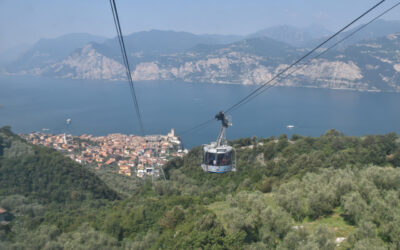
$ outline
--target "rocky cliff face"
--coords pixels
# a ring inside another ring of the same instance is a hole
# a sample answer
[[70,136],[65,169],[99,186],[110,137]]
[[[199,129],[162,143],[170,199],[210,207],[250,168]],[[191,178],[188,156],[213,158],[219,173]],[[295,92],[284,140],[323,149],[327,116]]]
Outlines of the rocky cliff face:
[[45,70],[45,74],[60,76],[64,78],[87,79],[121,79],[124,75],[125,71],[124,67],[120,63],[113,59],[107,57],[103,55],[97,51],[90,45],[87,45],[79,51],[74,52],[74,53],[65,59],[60,62],[51,65]]
[[[132,71],[132,78],[139,81],[154,80],[179,80],[189,82],[200,82],[246,84],[263,84],[283,69],[301,55],[305,53],[305,49],[298,49],[271,39],[254,38],[222,46],[204,46],[200,49],[189,50],[179,53],[149,56],[144,53],[129,53]],[[294,73],[290,76],[279,80],[278,85],[360,90],[365,91],[389,91],[400,92],[400,87],[398,83],[400,79],[400,34],[393,34],[382,38],[362,42],[340,51],[329,52],[324,58],[315,59],[307,63],[307,68],[301,65],[294,69]],[[18,72],[20,74],[30,74],[79,79],[100,79],[115,80],[124,79],[125,73],[117,52],[112,56],[108,53],[89,44],[81,49],[77,50],[66,58],[55,63],[51,63],[43,67],[35,68]]]
[[[239,55],[235,58],[229,58],[225,57],[219,58],[209,58],[202,60],[187,62],[177,67],[165,65],[162,65],[155,61],[138,64],[133,74],[133,80],[170,80],[177,79],[190,82],[234,83],[241,84],[262,84],[270,80],[276,74],[289,65],[281,64],[276,67],[262,65],[256,58],[249,56],[241,56]],[[280,86],[302,86],[332,88],[349,88],[353,89],[359,87],[365,90],[369,87],[359,81],[363,78],[361,69],[353,62],[331,61],[321,59],[319,60],[313,60],[309,66],[305,67],[300,66],[296,68],[292,76],[279,82]]]
[[26,70],[20,71],[19,74],[32,75],[54,76],[63,78],[82,79],[102,79],[115,80],[120,79],[124,76],[125,70],[122,64],[113,59],[106,57],[94,49],[90,43],[81,49],[76,51],[66,58],[58,62],[41,67],[38,67]]

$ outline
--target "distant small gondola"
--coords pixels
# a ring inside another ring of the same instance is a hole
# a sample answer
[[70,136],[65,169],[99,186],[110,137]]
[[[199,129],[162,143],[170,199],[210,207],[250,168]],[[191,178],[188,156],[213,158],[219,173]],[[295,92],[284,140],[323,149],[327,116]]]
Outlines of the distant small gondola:
[[216,119],[221,121],[221,129],[217,141],[207,145],[203,145],[203,158],[201,166],[205,172],[216,173],[224,173],[234,171],[236,171],[236,153],[235,149],[231,146],[227,145],[226,137],[225,132],[226,128],[232,125],[224,113],[222,111],[215,116]]

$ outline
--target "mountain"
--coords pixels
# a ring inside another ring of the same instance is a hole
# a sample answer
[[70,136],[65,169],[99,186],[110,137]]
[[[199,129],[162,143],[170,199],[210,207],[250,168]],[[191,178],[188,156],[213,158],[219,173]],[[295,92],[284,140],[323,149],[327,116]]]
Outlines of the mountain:
[[29,48],[33,45],[27,44],[21,44],[5,50],[4,50],[0,52],[0,68],[8,65],[12,63],[22,56],[25,52],[29,50]]
[[[166,31],[156,30],[152,30],[148,31],[139,32],[124,36],[124,40],[126,48],[130,48],[129,53],[138,53],[155,55],[176,53],[183,52],[199,44],[219,44],[230,43],[242,39],[242,36],[230,35],[214,35],[210,34],[202,35],[198,35],[187,32]],[[118,39],[116,38],[104,42],[103,46],[111,47],[117,49],[119,49]]]
[[268,28],[261,30],[247,36],[251,38],[258,37],[268,37],[291,45],[297,47],[301,47],[313,40],[319,39],[326,36],[330,34],[331,32],[321,27],[316,25],[303,28],[300,28],[288,25],[279,25],[281,26],[276,26]]
[[363,74],[363,79],[360,81],[368,82],[374,85],[378,89],[386,91],[393,90],[400,93],[400,85],[398,84],[400,79],[400,59],[398,54],[398,50],[400,46],[400,33],[393,34],[371,40],[365,40],[348,47],[335,56],[343,59],[341,60],[353,60],[358,66]]
[[[66,58],[73,53],[87,45],[95,48],[104,55],[112,59],[121,60],[119,44],[117,38],[110,39],[83,33],[75,33],[66,35],[52,39],[43,39],[38,42],[15,61],[6,66],[5,70],[10,73],[28,73],[41,74],[43,67],[56,63]],[[242,39],[242,36],[230,35],[215,35],[211,34],[197,35],[186,32],[152,30],[134,33],[130,35],[124,36],[124,41],[129,53],[134,54],[140,57],[144,56],[149,57],[165,54],[178,53],[189,49],[199,44],[220,44],[233,42]]]
[[[132,75],[135,80],[172,80],[177,79],[189,81],[226,83],[242,81],[249,84],[260,82],[268,76],[273,69],[288,60],[294,59],[297,53],[296,49],[287,44],[265,37],[244,40],[226,45],[199,45],[184,52],[161,55],[150,55],[134,53],[128,49],[130,63],[133,69]],[[111,55],[113,50],[98,44],[90,44],[75,52],[64,60],[41,69],[41,75],[83,79],[123,79],[123,74],[117,75],[123,71],[120,57]],[[111,69],[108,65],[115,65]]]
[[[249,35],[248,37],[261,37],[263,36],[272,38],[276,40],[284,42],[296,47],[303,48],[311,48],[321,43],[335,32],[326,29],[317,25],[313,25],[302,28],[288,25],[272,26]],[[359,41],[375,39],[381,37],[391,34],[400,32],[400,20],[390,20],[378,19],[361,30],[349,39],[340,44],[337,48],[343,49],[351,45],[358,43]],[[332,40],[329,44],[333,44],[347,36],[351,33],[360,28],[363,24],[362,24],[342,33]]]
[[[232,83],[245,84],[261,84],[267,81],[290,63],[305,53],[303,49],[296,48],[285,43],[266,37],[259,37],[244,40],[226,45],[222,44],[201,44],[183,52],[168,54],[152,54],[134,53],[128,49],[129,58],[132,70],[132,76],[134,80],[178,80],[190,82]],[[294,74],[278,83],[282,86],[317,87],[339,89],[347,89],[367,91],[400,91],[398,83],[400,62],[396,52],[400,41],[399,33],[372,40],[366,40],[350,46],[343,50],[331,51],[322,57],[309,62],[307,67],[299,66]],[[35,69],[29,73],[54,77],[84,79],[107,79],[111,80],[124,79],[124,71],[120,57],[110,47],[94,43],[85,46],[59,62],[47,65],[39,70]]]
[[27,197],[38,200],[43,203],[80,201],[94,199],[103,199],[114,200],[119,198],[118,194],[114,191],[107,187],[107,185],[91,172],[54,150],[29,144],[16,135],[12,133],[8,127],[0,128],[0,196],[5,196],[18,194]]
[[[54,76],[58,77],[80,79],[121,79],[125,73],[125,69],[122,65],[122,62],[118,60],[118,56],[113,56],[117,59],[113,59],[112,56],[108,57],[96,50],[96,47],[104,48],[104,46],[99,46],[95,44],[89,44],[80,49],[76,50],[69,56],[61,61],[47,65],[41,68],[35,68],[33,74],[54,77]],[[106,46],[106,50],[102,49],[103,53],[107,53],[108,49]]]
[[[307,46],[299,47],[279,40],[294,41],[306,43],[316,37],[323,35],[327,31],[319,27],[299,29],[288,26],[281,26],[260,31],[243,39],[239,36],[221,35],[197,35],[186,32],[164,31],[156,30],[134,33],[125,37],[127,52],[134,80],[176,80],[190,82],[232,83],[237,84],[261,84],[266,82],[288,65],[308,52]],[[299,67],[293,75],[280,81],[278,85],[285,86],[310,87],[367,91],[390,91],[399,92],[399,60],[396,56],[399,37],[397,33],[387,33],[398,29],[400,22],[379,20],[358,35],[355,39],[338,49],[331,51],[322,57],[307,63],[308,67]],[[90,42],[70,53],[65,50],[59,54],[52,52],[55,56],[43,56],[36,50],[31,50],[7,69],[5,74],[32,75],[79,79],[96,79],[119,80],[124,79],[124,70],[120,51],[116,38],[100,42]],[[40,43],[34,47],[40,47]]]
[[199,35],[201,38],[206,40],[208,44],[227,44],[239,41],[245,39],[245,36],[237,35],[228,35],[208,34],[203,34]]
[[[365,40],[370,40],[389,35],[389,34],[398,33],[400,32],[400,20],[389,20],[379,19],[364,28],[359,31],[350,38],[344,41],[338,45],[336,49],[344,49],[349,46]],[[333,39],[327,46],[329,46],[341,40],[360,28],[363,25],[359,25],[359,26],[344,32]],[[302,46],[311,48],[324,41],[329,36],[324,36],[326,37],[321,37],[312,41],[310,40]],[[332,33],[328,35],[332,35]]]
[[27,70],[34,68],[39,68],[49,64],[54,63],[68,56],[75,50],[82,47],[86,44],[90,42],[102,42],[106,40],[106,38],[85,33],[74,33],[66,35],[60,37],[49,39],[41,39],[15,61],[11,64],[7,65],[6,70],[11,72],[15,72]]

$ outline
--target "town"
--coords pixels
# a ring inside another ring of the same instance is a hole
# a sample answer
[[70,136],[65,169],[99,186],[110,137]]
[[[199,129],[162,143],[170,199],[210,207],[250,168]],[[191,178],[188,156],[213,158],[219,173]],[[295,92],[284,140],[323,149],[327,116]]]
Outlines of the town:
[[163,174],[162,167],[169,159],[176,157],[183,157],[188,151],[182,148],[182,144],[178,136],[175,135],[174,128],[166,135],[149,135],[144,137],[132,135],[126,135],[117,133],[98,137],[84,134],[79,136],[75,136],[64,134],[59,134],[55,135],[36,132],[21,136],[29,142],[33,144],[40,145],[56,149],[75,161],[82,164],[94,166],[98,169],[105,167],[117,168],[118,173],[130,176],[134,174],[141,178],[149,176],[153,178],[166,178]]

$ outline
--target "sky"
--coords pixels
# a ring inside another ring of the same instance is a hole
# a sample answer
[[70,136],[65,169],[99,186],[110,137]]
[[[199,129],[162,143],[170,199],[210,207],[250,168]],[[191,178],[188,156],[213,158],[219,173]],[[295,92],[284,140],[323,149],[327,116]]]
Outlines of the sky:
[[[291,25],[299,27],[318,25],[333,31],[343,26],[378,2],[378,0],[140,0],[116,0],[122,27],[124,34],[153,29],[184,31],[200,34],[208,33],[215,34],[233,34],[246,35],[261,29],[278,25]],[[115,32],[109,0],[0,0],[0,52],[10,48],[32,44],[42,38],[53,38],[70,33],[83,32],[109,37],[115,36]],[[400,6],[383,18],[390,20],[400,20]],[[369,17],[398,2],[398,0],[386,0],[386,2]]]

